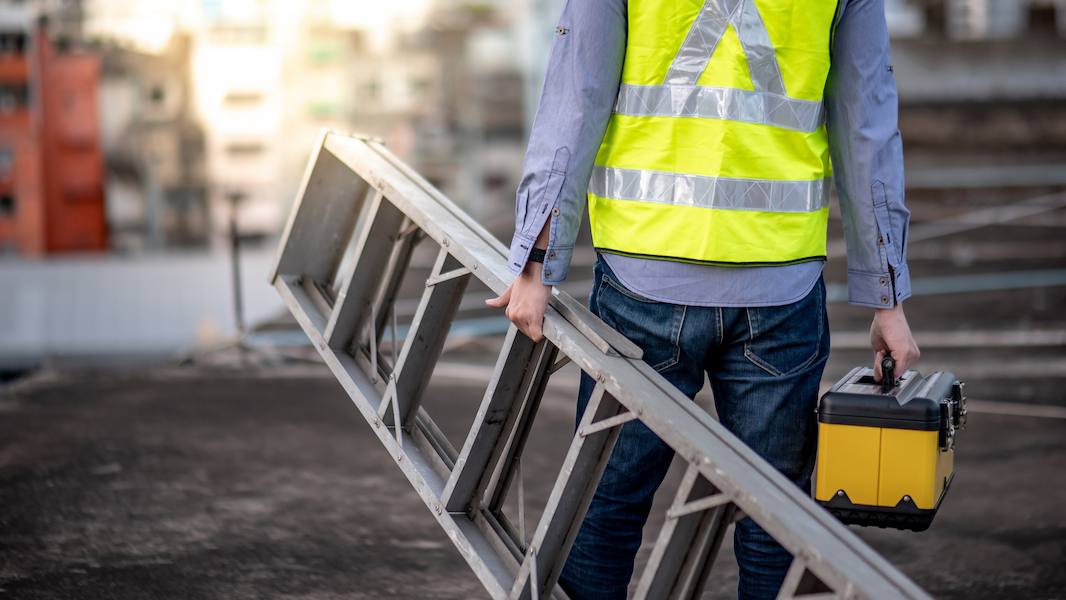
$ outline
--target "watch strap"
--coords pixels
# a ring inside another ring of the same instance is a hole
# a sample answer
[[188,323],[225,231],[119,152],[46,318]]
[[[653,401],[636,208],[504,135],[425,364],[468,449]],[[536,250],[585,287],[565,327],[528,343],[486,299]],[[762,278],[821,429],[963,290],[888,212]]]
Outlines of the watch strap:
[[529,256],[529,260],[533,262],[544,263],[546,253],[545,250],[538,248],[533,248],[530,252]]

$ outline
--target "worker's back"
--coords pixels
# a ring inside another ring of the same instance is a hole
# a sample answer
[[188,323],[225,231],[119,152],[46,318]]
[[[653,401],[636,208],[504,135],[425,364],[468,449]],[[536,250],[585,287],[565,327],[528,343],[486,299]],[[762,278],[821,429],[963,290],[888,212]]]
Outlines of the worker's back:
[[830,64],[830,41],[837,5],[836,1],[764,0],[629,0],[627,45],[618,100],[598,154],[589,187],[589,207],[594,246],[614,253],[714,264],[739,265],[784,264],[824,258],[831,168],[822,99]]

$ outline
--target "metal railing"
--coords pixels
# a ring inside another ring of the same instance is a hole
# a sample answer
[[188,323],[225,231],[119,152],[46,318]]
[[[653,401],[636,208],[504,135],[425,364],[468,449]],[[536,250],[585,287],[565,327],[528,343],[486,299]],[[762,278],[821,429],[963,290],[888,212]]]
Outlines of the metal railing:
[[[728,527],[742,516],[751,517],[795,557],[780,598],[928,598],[918,587],[641,360],[641,351],[567,294],[554,291],[544,320],[545,340],[535,343],[511,326],[462,449],[452,447],[421,402],[467,284],[475,278],[498,294],[511,282],[505,246],[377,141],[324,132],[314,152],[282,239],[270,279],[339,382],[492,598],[567,598],[556,582],[622,424],[639,419],[669,445],[686,464],[684,476],[636,589],[637,598],[698,598]],[[598,382],[535,530],[527,542],[502,511],[549,377],[570,361]],[[401,347],[397,345],[393,304],[416,244],[436,244],[437,257]],[[383,352],[386,334],[391,334],[390,352]]]

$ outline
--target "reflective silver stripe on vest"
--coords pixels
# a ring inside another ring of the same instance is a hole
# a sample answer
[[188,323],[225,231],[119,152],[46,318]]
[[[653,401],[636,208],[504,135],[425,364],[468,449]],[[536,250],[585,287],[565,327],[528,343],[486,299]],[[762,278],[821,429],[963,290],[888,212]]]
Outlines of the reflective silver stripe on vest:
[[707,0],[696,17],[668,70],[665,80],[665,84],[695,85],[714,52],[721,37],[730,23],[730,19],[743,0]]
[[783,79],[773,45],[761,17],[753,0],[743,0],[740,9],[732,22],[746,56],[751,77],[756,90],[786,96]]
[[623,84],[620,88],[614,113],[631,116],[655,116],[721,119],[771,125],[806,132],[816,131],[823,121],[824,111],[822,102],[794,99],[774,94],[733,88],[705,87],[682,85],[664,85],[646,86]]
[[763,21],[753,0],[706,0],[685,38],[667,72],[664,83],[674,85],[695,85],[705,69],[728,25],[732,24],[747,58],[748,68],[756,91],[763,91],[786,96],[783,80],[773,47]]
[[[722,119],[770,125],[806,132],[815,132],[824,120],[823,102],[795,99],[787,96],[778,62],[763,21],[753,0],[706,0],[670,66],[663,85],[640,85],[622,84],[615,107],[615,113],[632,116],[659,116]],[[696,84],[716,50],[722,36],[729,25],[733,26],[745,54],[755,91],[717,87],[703,87]]]
[[606,199],[631,200],[708,208],[780,212],[813,212],[828,206],[829,178],[806,181],[753,180],[680,174],[658,171],[625,169],[595,166],[590,180],[589,191],[593,194]]

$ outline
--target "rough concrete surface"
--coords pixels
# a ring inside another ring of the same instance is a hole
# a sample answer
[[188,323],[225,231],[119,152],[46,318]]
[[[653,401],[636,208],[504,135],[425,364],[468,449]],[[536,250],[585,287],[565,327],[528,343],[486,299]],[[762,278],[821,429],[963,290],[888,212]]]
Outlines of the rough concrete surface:
[[[16,383],[0,391],[0,597],[76,599],[229,598],[483,598],[485,592],[335,382],[321,370],[238,373],[199,369],[157,371],[133,375],[105,372],[60,373]],[[974,414],[960,442],[957,479],[931,530],[922,534],[864,529],[860,534],[937,598],[1066,598],[1066,420]],[[549,389],[523,466],[527,497],[534,508],[543,505],[571,432],[573,372],[564,372]],[[479,384],[437,378],[426,403],[455,444],[468,423],[481,392]],[[704,597],[729,599],[735,592],[735,566],[727,543]],[[662,518],[658,508],[645,536],[653,540]],[[669,481],[659,497],[660,505],[671,492]],[[540,511],[531,508],[529,529]]]

